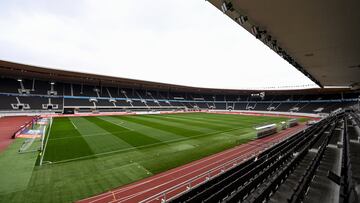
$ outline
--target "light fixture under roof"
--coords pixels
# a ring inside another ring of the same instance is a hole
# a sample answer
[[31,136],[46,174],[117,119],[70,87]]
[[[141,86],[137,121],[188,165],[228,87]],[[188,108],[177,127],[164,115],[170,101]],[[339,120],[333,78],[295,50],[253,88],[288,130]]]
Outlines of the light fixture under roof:
[[233,6],[231,2],[222,1],[221,8],[222,12],[225,13],[228,11],[234,11],[234,10]]
[[223,2],[221,6],[221,8],[224,14],[228,9],[226,3],[227,2]]
[[248,20],[248,17],[246,16],[241,15],[237,18],[234,19],[237,21],[242,25]]

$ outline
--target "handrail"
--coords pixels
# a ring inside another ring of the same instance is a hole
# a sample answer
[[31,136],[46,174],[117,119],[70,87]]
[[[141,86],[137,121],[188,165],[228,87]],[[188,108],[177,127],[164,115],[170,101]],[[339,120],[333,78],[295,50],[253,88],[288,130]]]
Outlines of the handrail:
[[344,117],[344,123],[343,144],[343,149],[342,158],[341,173],[340,194],[340,201],[338,201],[342,203],[346,203],[350,202],[351,196],[354,189],[353,187],[354,187],[352,183],[351,164],[349,157],[350,157],[349,145],[349,141],[347,125],[347,117]]

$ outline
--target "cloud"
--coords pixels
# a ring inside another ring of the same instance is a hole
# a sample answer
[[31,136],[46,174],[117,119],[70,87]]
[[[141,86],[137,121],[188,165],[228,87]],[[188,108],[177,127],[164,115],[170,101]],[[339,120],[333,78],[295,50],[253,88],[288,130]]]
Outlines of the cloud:
[[12,3],[0,1],[0,26],[2,30],[0,37],[0,58],[8,60],[50,67],[101,74],[200,87],[227,88],[237,89],[242,88],[313,84],[312,82],[246,31],[205,1],[163,0],[154,1],[146,0],[109,0],[99,1],[95,0],[63,1],[24,1],[16,0]]

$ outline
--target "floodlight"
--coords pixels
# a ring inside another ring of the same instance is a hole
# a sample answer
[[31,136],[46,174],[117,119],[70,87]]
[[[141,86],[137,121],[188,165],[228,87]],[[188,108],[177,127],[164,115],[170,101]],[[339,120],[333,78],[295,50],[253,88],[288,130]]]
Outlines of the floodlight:
[[234,20],[238,21],[242,26],[248,19],[248,17],[246,16],[240,15],[239,17]]
[[223,13],[227,13],[226,12],[228,9],[226,2],[223,2],[221,6],[221,11],[222,9]]
[[233,11],[234,9],[231,3],[230,2],[228,3],[224,1],[223,2],[221,6],[221,11],[222,9],[223,13],[226,13],[228,10]]
[[255,26],[253,26],[251,30],[254,35],[258,35],[259,33],[259,28]]
[[254,25],[251,29],[251,31],[255,36],[257,39],[261,39],[263,35],[266,35],[267,31],[265,30],[260,30],[259,27],[255,26]]

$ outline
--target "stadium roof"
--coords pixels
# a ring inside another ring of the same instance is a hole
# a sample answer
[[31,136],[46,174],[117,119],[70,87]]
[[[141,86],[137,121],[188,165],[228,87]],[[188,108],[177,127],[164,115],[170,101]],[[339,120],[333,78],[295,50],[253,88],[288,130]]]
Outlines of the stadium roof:
[[249,0],[210,0],[208,1],[262,41],[275,51],[281,55],[305,75],[322,87],[325,86],[351,86],[359,89],[360,81],[360,13],[357,9],[360,8],[360,1],[356,0],[343,1],[335,0],[295,1],[278,0],[274,1],[262,0],[257,1]]
[[35,79],[51,81],[65,82],[79,84],[98,85],[96,86],[104,85],[125,88],[134,88],[154,90],[178,92],[204,93],[207,94],[241,94],[252,93],[260,91],[264,91],[270,94],[302,94],[306,93],[310,94],[347,92],[352,91],[348,88],[319,88],[291,90],[251,90],[223,89],[203,88],[170,84],[155,82],[108,76],[99,75],[88,73],[60,70],[52,68],[47,68],[36,66],[23,64],[0,60],[0,79],[3,77],[11,77],[16,79],[21,78]]

